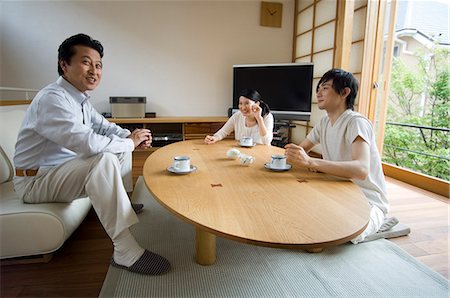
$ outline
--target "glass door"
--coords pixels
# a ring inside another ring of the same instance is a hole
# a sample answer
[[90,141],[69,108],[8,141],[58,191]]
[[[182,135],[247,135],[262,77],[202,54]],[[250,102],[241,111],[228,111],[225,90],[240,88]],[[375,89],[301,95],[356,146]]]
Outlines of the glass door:
[[[448,47],[443,46],[448,40],[442,43],[439,39],[439,29],[444,32],[443,36],[448,39],[448,13],[442,28],[433,28],[435,34],[429,28],[440,22],[434,22],[433,18],[439,19],[439,11],[448,11],[449,5],[438,1],[386,1],[385,10],[379,9],[378,26],[382,26],[383,34],[377,37],[382,46],[379,52],[379,62],[374,58],[379,70],[374,69],[374,84],[368,116],[374,121],[378,145],[384,165],[384,170],[387,175],[431,191],[447,196],[449,191],[450,169],[450,120],[449,54]],[[427,9],[435,10],[432,15]],[[426,27],[427,22],[431,25]]]

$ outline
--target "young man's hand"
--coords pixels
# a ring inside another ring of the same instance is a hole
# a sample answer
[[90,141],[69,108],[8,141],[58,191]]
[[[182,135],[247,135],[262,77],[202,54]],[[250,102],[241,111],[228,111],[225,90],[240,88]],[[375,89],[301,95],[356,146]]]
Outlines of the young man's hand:
[[285,154],[287,157],[287,161],[301,167],[306,168],[310,168],[311,166],[311,157],[305,152],[304,148],[298,145],[294,144],[290,143],[292,144],[287,144],[285,147]]

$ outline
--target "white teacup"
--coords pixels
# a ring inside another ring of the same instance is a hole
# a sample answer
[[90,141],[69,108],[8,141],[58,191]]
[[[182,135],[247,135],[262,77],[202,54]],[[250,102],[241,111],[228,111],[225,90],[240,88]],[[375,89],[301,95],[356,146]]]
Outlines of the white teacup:
[[272,155],[271,165],[270,163],[271,168],[276,169],[285,169],[286,167],[286,158],[288,158],[284,155]]
[[249,166],[249,165],[254,163],[255,159],[253,156],[245,155],[246,154],[241,154],[240,157],[240,162],[242,165]]
[[175,171],[182,172],[188,172],[190,169],[190,157],[188,156],[177,156],[175,157],[174,158],[173,167]]
[[242,154],[241,153],[238,149],[234,148],[232,148],[228,150],[226,156],[227,154],[227,157],[231,159],[235,159],[240,158],[238,157]]
[[240,140],[240,145],[243,146],[253,146],[253,141],[252,137],[242,137]]

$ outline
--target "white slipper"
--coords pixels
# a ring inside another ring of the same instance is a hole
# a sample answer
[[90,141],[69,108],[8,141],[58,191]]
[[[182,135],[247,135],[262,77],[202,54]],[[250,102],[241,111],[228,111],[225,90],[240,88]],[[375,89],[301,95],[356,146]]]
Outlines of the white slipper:
[[396,217],[388,217],[390,218],[385,218],[383,223],[377,232],[378,233],[385,232],[389,230],[400,222],[399,221]]

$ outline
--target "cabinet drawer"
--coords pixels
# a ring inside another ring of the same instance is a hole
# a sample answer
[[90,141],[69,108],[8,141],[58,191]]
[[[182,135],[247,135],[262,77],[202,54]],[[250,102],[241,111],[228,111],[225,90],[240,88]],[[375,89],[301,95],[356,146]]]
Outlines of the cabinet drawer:
[[200,139],[204,139],[207,134],[185,134],[184,140],[189,140]]
[[189,135],[204,135],[213,134],[221,128],[225,123],[226,122],[212,122],[210,123],[185,123],[184,126],[184,133],[186,136]]
[[158,148],[149,148],[151,149],[141,150],[138,149],[132,152],[132,163],[133,161],[132,171],[133,185],[135,184],[139,176],[143,175],[143,166],[145,162],[149,155],[157,149]]

